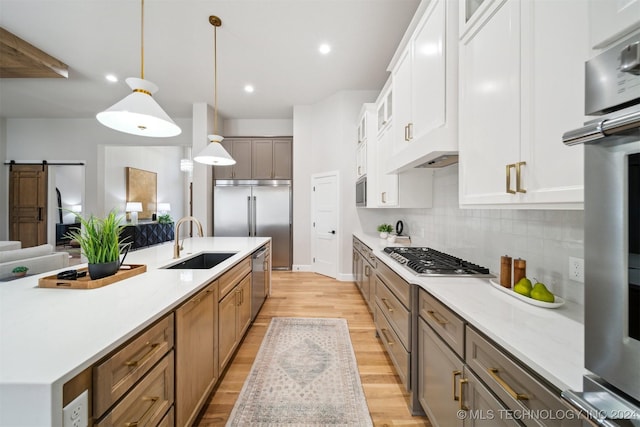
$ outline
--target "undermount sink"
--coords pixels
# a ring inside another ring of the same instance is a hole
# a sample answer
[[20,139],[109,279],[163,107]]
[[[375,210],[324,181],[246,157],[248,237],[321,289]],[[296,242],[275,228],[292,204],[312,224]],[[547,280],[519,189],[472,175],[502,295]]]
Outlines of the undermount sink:
[[176,264],[164,267],[166,269],[209,269],[221,263],[237,253],[212,253],[202,253],[186,259]]

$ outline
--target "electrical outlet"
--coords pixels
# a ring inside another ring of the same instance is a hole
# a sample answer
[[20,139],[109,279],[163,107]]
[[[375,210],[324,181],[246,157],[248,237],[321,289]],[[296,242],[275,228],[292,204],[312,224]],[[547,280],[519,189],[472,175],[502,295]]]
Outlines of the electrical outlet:
[[86,390],[77,397],[65,407],[63,409],[63,427],[88,427],[88,390]]
[[584,277],[584,260],[580,258],[569,257],[569,279],[579,282],[584,283],[585,278]]

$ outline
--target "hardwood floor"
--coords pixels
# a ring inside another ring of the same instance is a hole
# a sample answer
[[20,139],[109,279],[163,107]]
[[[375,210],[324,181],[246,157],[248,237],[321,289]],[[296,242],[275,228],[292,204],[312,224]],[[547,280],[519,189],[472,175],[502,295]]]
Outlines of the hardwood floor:
[[209,426],[223,426],[226,422],[250,369],[272,317],[339,317],[347,319],[352,342],[360,373],[361,380],[374,426],[431,426],[426,417],[411,417],[407,404],[408,396],[395,373],[391,360],[387,356],[381,343],[375,336],[375,328],[372,317],[356,286],[351,282],[341,282],[313,273],[287,272],[274,272],[272,276],[272,295],[266,301],[254,323],[247,334],[218,387],[201,413],[197,425],[202,427]]

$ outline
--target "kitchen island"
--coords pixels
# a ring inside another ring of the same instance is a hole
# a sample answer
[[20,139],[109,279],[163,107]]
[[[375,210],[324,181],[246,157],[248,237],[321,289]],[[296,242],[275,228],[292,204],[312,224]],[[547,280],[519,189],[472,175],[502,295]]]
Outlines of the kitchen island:
[[[38,288],[38,278],[57,273],[56,271],[12,281],[0,286],[0,426],[62,426],[63,385],[80,373],[179,306],[262,246],[269,242],[271,238],[249,237],[206,237],[185,239],[180,259],[173,259],[173,243],[168,243],[129,253],[124,264],[146,264],[147,272],[97,289],[85,290]],[[162,269],[201,252],[236,252],[236,254],[209,270]]]

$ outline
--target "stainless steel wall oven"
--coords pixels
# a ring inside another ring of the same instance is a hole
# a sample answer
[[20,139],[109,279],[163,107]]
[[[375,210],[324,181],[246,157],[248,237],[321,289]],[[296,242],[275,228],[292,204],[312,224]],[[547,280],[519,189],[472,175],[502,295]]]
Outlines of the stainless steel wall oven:
[[567,146],[585,142],[585,367],[594,375],[585,375],[583,393],[567,391],[562,395],[573,403],[595,414],[600,425],[640,425],[640,86],[640,34],[636,34],[603,52],[586,63],[586,115],[600,115],[579,129],[565,133],[564,141]]

